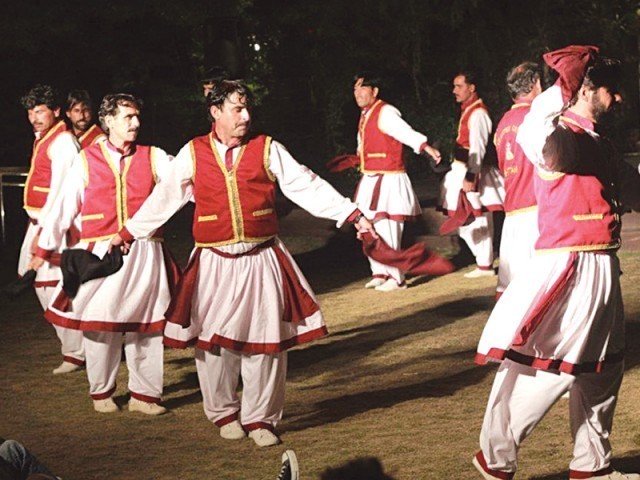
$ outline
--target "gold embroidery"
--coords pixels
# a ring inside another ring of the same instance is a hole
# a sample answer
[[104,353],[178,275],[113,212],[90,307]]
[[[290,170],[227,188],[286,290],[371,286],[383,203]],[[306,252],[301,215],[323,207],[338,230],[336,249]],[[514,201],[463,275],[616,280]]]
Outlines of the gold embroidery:
[[368,153],[366,154],[368,158],[386,158],[386,153]]
[[42,192],[46,193],[50,192],[50,188],[37,186],[34,185],[32,189],[37,192]]
[[253,215],[254,217],[267,215],[273,213],[273,208],[269,208],[265,209],[259,210],[253,212]]
[[512,216],[529,212],[535,211],[539,208],[535,205],[533,206],[526,207],[506,212],[505,211],[505,216]]
[[27,201],[28,193],[30,186],[31,177],[32,177],[35,166],[35,159],[36,159],[41,146],[44,142],[61,128],[64,126],[64,122],[61,120],[48,131],[42,139],[36,141],[31,158],[30,165],[30,169],[26,179],[23,194],[23,199],[24,209],[27,210],[37,211],[41,209],[29,205]]
[[264,167],[268,177],[272,182],[276,182],[276,178],[270,170],[270,150],[272,138],[267,136],[265,141],[264,158]]
[[573,215],[573,219],[576,221],[600,220],[604,219],[604,213],[593,213],[589,214],[577,214]]
[[104,214],[102,213],[95,213],[97,214],[92,214],[82,215],[81,219],[84,223],[84,221],[95,220],[104,219]]
[[199,222],[203,222],[214,221],[218,219],[218,216],[214,214],[212,215],[202,215],[198,216],[197,221]]
[[544,180],[548,181],[552,181],[560,178],[564,176],[565,174],[566,173],[558,172],[552,172],[544,170],[540,168],[537,168],[536,170],[539,177]]

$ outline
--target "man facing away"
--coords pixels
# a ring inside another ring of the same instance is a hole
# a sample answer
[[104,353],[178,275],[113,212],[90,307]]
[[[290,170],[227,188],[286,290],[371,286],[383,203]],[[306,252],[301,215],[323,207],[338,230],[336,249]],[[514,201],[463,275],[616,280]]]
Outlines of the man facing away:
[[[354,77],[354,98],[361,112],[357,136],[357,149],[362,176],[357,189],[354,200],[367,218],[372,219],[381,238],[393,249],[399,250],[405,221],[414,220],[421,215],[419,203],[405,169],[403,157],[403,145],[410,146],[415,153],[424,152],[433,157],[436,163],[440,161],[440,152],[428,144],[426,136],[416,131],[402,119],[400,112],[394,107],[379,98],[381,80],[369,73],[361,73]],[[369,258],[373,278],[365,284],[365,288],[374,288],[379,291],[387,292],[406,288],[403,272],[397,268],[388,266]]]
[[512,68],[507,75],[507,86],[514,103],[510,110],[506,112],[498,124],[494,138],[499,168],[504,178],[505,188],[505,219],[502,230],[499,259],[498,281],[496,295],[498,299],[513,278],[517,275],[527,271],[529,262],[534,252],[534,244],[538,237],[537,210],[534,189],[534,166],[526,157],[522,149],[516,141],[517,130],[530,109],[531,103],[541,92],[541,71],[539,66],[532,62],[525,62]]
[[[131,395],[128,409],[151,415],[163,414],[166,410],[160,404],[163,386],[163,343],[164,315],[170,300],[170,277],[167,270],[172,262],[163,246],[161,229],[154,229],[128,249],[120,270],[109,276],[88,281],[80,286],[75,297],[71,300],[58,286],[45,317],[53,324],[83,332],[86,352],[87,372],[94,409],[101,413],[111,413],[120,410],[113,400],[123,344],[129,375],[128,389]],[[87,250],[102,259],[110,248],[111,239],[140,207],[158,184],[165,181],[169,165],[169,157],[160,148],[136,144],[140,123],[141,101],[129,94],[111,94],[103,98],[98,115],[109,139],[82,150],[73,165],[55,207],[55,213],[45,221],[32,267],[38,268],[60,244],[66,232],[78,218],[81,222],[81,238],[76,248]]]
[[[52,210],[52,205],[62,189],[63,182],[79,149],[77,141],[60,117],[60,106],[58,94],[50,85],[36,85],[22,99],[22,104],[27,111],[35,136],[29,171],[24,190],[24,208],[29,218],[29,223],[20,252],[18,273],[21,277],[26,273],[33,256],[42,226],[48,215],[56,215]],[[83,366],[85,357],[81,333],[61,327],[55,326],[56,333],[61,343],[62,363],[52,372],[56,374],[69,373],[79,369]],[[34,284],[36,293],[43,309],[47,309],[53,291],[62,278],[59,266],[47,261],[38,271]],[[72,230],[69,236],[62,238],[57,253],[61,252],[63,248],[77,240],[77,233]]]
[[[598,132],[599,121],[622,99],[617,92],[620,70],[616,63],[598,56],[596,47],[571,46],[545,55],[545,61],[560,74],[559,82],[537,97],[519,129],[517,139],[527,157],[535,164],[535,188],[539,220],[539,235],[536,245],[537,254],[528,274],[515,277],[494,308],[480,339],[476,361],[501,360],[489,398],[480,436],[480,451],[472,461],[484,479],[511,479],[516,472],[518,448],[555,402],[569,391],[569,414],[574,447],[569,479],[613,480],[640,479],[638,474],[622,474],[612,470],[610,436],[615,407],[624,369],[624,326],[619,263],[616,252],[620,245],[619,186],[619,167],[608,143]],[[635,173],[633,185],[628,182],[635,196],[640,188],[640,177]]]
[[462,106],[455,146],[454,160],[442,183],[441,190],[442,209],[444,213],[451,216],[455,213],[460,195],[465,194],[474,212],[473,222],[458,228],[459,236],[466,242],[476,260],[476,268],[464,275],[467,279],[495,275],[493,268],[493,211],[503,211],[504,186],[502,178],[496,167],[487,163],[487,151],[492,125],[488,110],[478,93],[478,74],[469,69],[455,76],[453,82],[453,92],[456,102]]
[[[195,246],[180,287],[178,303],[186,306],[184,328],[169,322],[165,333],[167,345],[183,348],[195,342],[197,370],[206,417],[220,428],[220,435],[226,439],[243,439],[247,433],[259,447],[280,443],[274,429],[283,414],[288,349],[324,336],[327,332],[322,315],[310,287],[278,236],[278,221],[275,208],[275,188],[277,183],[285,195],[314,215],[334,220],[339,224],[352,220],[361,231],[374,231],[355,205],[306,167],[297,163],[281,144],[265,135],[249,136],[252,94],[242,81],[222,80],[214,84],[207,100],[213,122],[210,134],[195,138],[182,148],[172,163],[171,173],[113,241],[114,245],[126,245],[135,238],[143,237],[163,223],[192,198],[195,202],[193,229]],[[237,393],[240,376],[243,384],[242,400]]]
[[74,90],[68,93],[66,115],[71,125],[74,134],[77,138],[81,148],[82,149],[107,138],[103,131],[93,120],[93,105],[91,98],[86,90]]

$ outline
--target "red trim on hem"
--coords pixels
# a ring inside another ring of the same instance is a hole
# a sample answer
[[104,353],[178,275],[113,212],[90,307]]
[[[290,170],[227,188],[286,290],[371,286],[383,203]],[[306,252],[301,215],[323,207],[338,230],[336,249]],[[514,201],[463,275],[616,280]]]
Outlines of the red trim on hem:
[[369,219],[373,222],[380,220],[386,219],[387,220],[391,220],[400,222],[413,221],[417,221],[422,215],[410,215],[394,214],[390,214],[386,212],[376,212],[373,219]]
[[220,428],[239,419],[239,414],[236,410],[234,413],[222,418],[222,419],[215,421],[214,424],[215,425]]
[[484,365],[491,360],[501,361],[507,358],[516,363],[526,365],[539,370],[550,371],[558,371],[573,375],[584,373],[600,373],[605,365],[617,363],[623,360],[624,354],[623,352],[607,355],[604,360],[588,362],[577,364],[566,362],[561,359],[549,359],[530,356],[511,350],[506,351],[498,348],[491,348],[487,354],[476,353],[475,360],[475,364]]
[[193,338],[187,341],[179,340],[165,336],[163,339],[163,344],[169,348],[180,349],[185,349],[195,345],[197,341],[197,338]]
[[63,357],[63,361],[76,365],[80,366],[84,366],[85,365],[85,361],[70,356],[64,355]]
[[59,280],[49,280],[47,281],[35,281],[32,285],[36,288],[51,287],[55,287],[59,284]]
[[363,213],[357,208],[346,218],[345,222],[354,223],[356,218],[357,217]]
[[588,479],[599,476],[608,475],[614,471],[611,465],[600,470],[593,472],[589,472],[573,470],[569,470],[569,480],[578,479]]
[[131,398],[134,398],[143,402],[148,403],[158,404],[161,400],[161,398],[159,397],[154,397],[141,394],[134,392],[131,391],[130,394]]
[[101,321],[97,321],[70,319],[62,316],[49,309],[44,314],[45,319],[52,324],[71,329],[85,331],[125,332],[152,333],[163,332],[166,321],[164,319],[148,323],[120,323]]
[[268,423],[264,422],[252,422],[254,423],[244,424],[242,425],[245,431],[250,432],[254,430],[260,429],[264,429],[268,430],[273,433],[274,433],[274,426]]
[[196,348],[207,351],[210,351],[215,345],[226,349],[249,354],[273,354],[282,352],[292,347],[318,339],[328,334],[327,326],[322,327],[282,341],[278,343],[259,343],[243,342],[214,334],[211,340],[207,341],[201,339],[197,339]]
[[483,470],[488,474],[496,478],[503,480],[510,480],[514,477],[515,473],[513,472],[508,472],[490,469],[487,465],[486,461],[482,452],[483,451],[479,451],[475,457],[478,463]]
[[495,296],[495,300],[496,302],[500,299],[504,292],[502,291],[496,291]]
[[483,266],[477,265],[477,268],[480,270],[488,271],[490,270],[494,270],[493,266],[491,265],[487,266]]
[[90,394],[91,398],[94,400],[103,400],[112,397],[116,390],[116,385],[113,386],[113,387],[106,392],[97,394]]

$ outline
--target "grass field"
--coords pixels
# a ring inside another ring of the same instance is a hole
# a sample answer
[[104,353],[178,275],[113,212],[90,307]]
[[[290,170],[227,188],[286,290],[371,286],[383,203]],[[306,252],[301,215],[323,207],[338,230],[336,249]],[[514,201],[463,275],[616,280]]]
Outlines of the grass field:
[[[1,299],[0,314],[0,436],[23,442],[65,480],[86,479],[274,479],[279,469],[280,453],[290,447],[298,453],[303,480],[315,479],[323,469],[362,456],[376,456],[396,479],[474,479],[479,477],[469,462],[477,447],[479,430],[495,367],[479,367],[472,362],[477,341],[492,307],[495,279],[466,280],[460,272],[432,280],[414,278],[409,290],[385,294],[363,289],[367,274],[366,264],[347,234],[319,240],[312,228],[326,229],[325,223],[284,236],[317,293],[331,333],[327,338],[290,352],[285,415],[279,427],[284,445],[260,450],[250,440],[224,441],[202,411],[192,351],[165,350],[165,403],[171,413],[154,419],[124,411],[106,416],[93,412],[85,372],[53,377],[51,371],[60,361],[55,331],[42,320],[39,305],[32,293],[15,304]],[[640,324],[628,324],[627,369],[620,396],[612,439],[616,468],[640,471]],[[519,479],[565,479],[571,452],[567,404],[561,401],[554,407],[521,449]],[[622,282],[628,322],[640,321],[640,253],[622,251]],[[116,402],[126,404],[126,366],[121,365]],[[186,255],[187,243],[169,239],[182,258]],[[0,260],[13,271],[12,255],[4,254]]]

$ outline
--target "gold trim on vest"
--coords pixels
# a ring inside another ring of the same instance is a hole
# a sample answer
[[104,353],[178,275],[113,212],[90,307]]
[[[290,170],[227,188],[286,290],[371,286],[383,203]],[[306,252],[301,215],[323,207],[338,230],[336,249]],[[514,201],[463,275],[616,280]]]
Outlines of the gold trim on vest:
[[197,221],[199,222],[203,222],[214,221],[218,219],[218,215],[214,214],[210,215],[202,215],[198,216]]
[[604,213],[592,213],[588,214],[577,214],[573,215],[573,220],[577,221],[602,220],[604,217]]
[[81,216],[81,220],[82,222],[86,221],[104,219],[104,213],[97,213],[95,214],[91,214],[83,215]]

